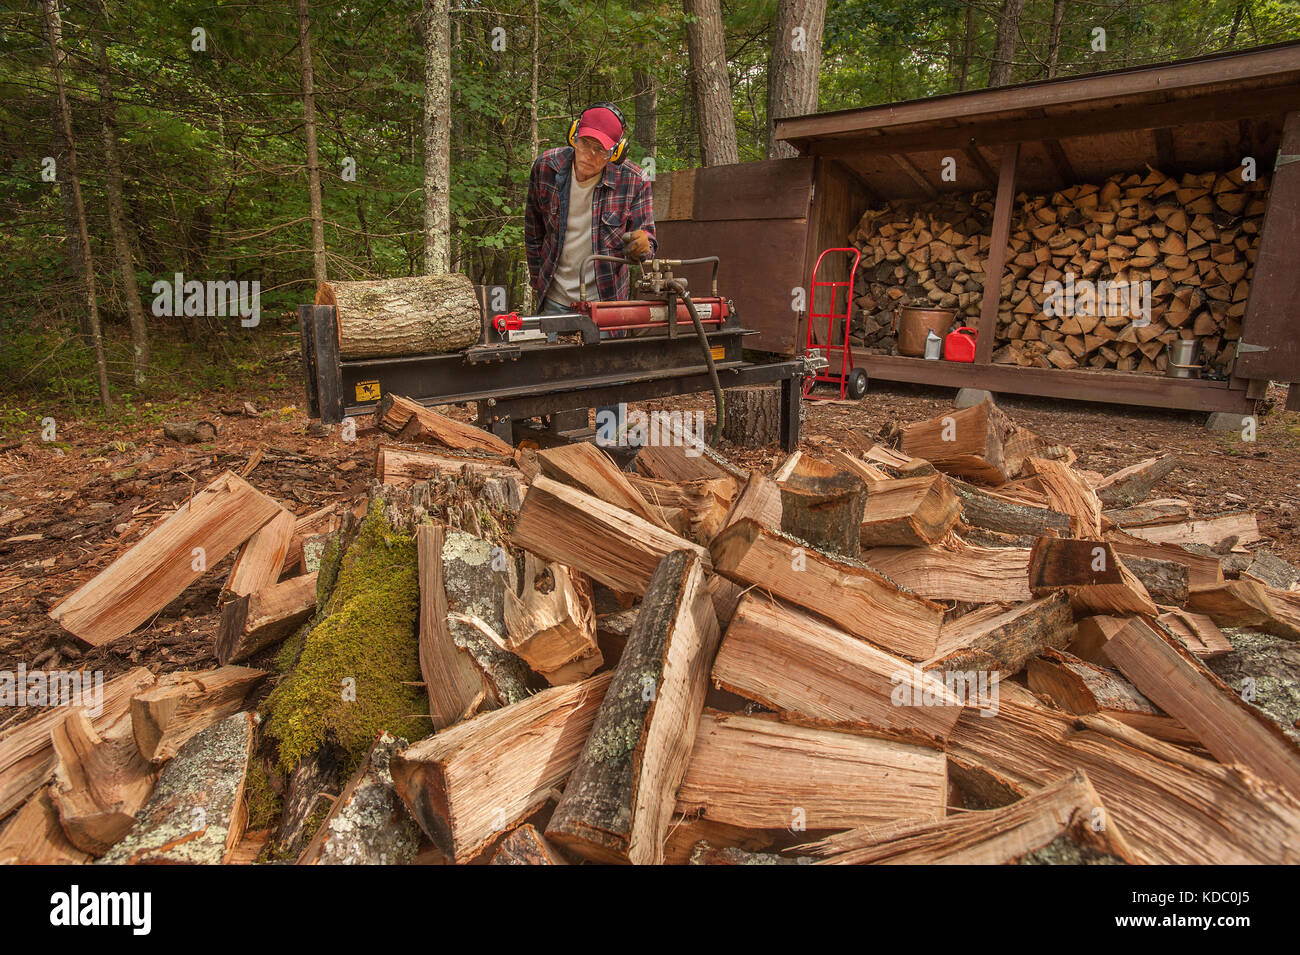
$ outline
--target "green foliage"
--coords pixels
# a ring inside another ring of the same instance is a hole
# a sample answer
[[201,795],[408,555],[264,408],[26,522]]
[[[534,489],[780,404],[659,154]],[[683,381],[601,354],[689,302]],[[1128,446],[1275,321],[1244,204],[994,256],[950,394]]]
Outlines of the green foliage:
[[[62,3],[64,66],[112,390],[138,408],[182,381],[190,388],[236,388],[263,369],[256,356],[270,350],[314,288],[297,17],[293,4],[248,4],[225,0],[109,0],[107,20],[96,5],[75,5]],[[646,76],[657,95],[655,140],[633,143],[633,162],[652,156],[658,173],[697,165],[700,159],[689,87],[684,14],[677,0],[545,0],[535,25],[532,0],[466,0],[451,15],[450,193],[453,265],[476,282],[511,286],[511,307],[528,307],[522,223],[528,175],[536,151],[562,144],[570,119],[591,100],[616,100],[636,126],[636,75]],[[411,274],[422,268],[424,30],[421,0],[360,0],[344,5],[315,0],[311,32],[328,273],[338,280]],[[75,331],[86,308],[80,277],[69,256],[68,163],[61,157],[57,183],[40,179],[42,160],[60,152],[50,116],[54,87],[42,17],[32,5],[0,9],[0,232],[0,378],[22,403],[58,401],[87,413],[95,395],[94,361]],[[978,88],[987,81],[1000,4],[962,0],[831,0],[826,7],[818,108],[840,109]],[[1300,38],[1300,0],[1101,0],[1066,4],[1057,57],[1059,75],[1113,69]],[[262,326],[247,330],[228,320],[148,317],[153,366],[143,388],[132,381],[125,289],[116,273],[107,214],[107,164],[102,133],[95,38],[105,43],[135,281],[148,312],[154,282],[179,272],[199,280],[256,279],[262,283]],[[725,0],[723,22],[740,158],[766,159],[767,78],[778,0]],[[1019,27],[1013,82],[1048,76],[1053,0],[1028,0]],[[191,49],[193,28],[207,30],[207,50]],[[1108,33],[1104,52],[1091,47],[1097,26]],[[355,164],[355,179],[343,177],[347,160]]]

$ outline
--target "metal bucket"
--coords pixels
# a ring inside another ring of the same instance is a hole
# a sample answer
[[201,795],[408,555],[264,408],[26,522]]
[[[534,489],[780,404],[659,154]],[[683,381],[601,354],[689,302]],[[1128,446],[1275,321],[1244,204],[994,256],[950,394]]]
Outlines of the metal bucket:
[[934,331],[930,331],[926,339],[924,355],[925,359],[930,360],[938,360],[942,357],[943,339],[934,333]]
[[1192,339],[1180,339],[1167,343],[1166,350],[1167,364],[1166,377],[1183,378],[1200,378],[1201,364],[1198,357],[1199,341]]
[[927,335],[931,332],[937,333],[940,337],[947,334],[955,318],[955,309],[938,308],[902,307],[896,311],[895,320],[899,355],[917,357],[925,355]]

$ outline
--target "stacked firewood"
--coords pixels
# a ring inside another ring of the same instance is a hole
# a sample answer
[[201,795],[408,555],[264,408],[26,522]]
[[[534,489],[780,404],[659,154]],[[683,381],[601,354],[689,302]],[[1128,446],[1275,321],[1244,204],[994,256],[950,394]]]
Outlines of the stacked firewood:
[[[1100,184],[1080,184],[1046,195],[1016,197],[1004,276],[994,361],[1035,367],[1104,368],[1153,373],[1167,368],[1166,344],[1181,338],[1199,340],[1201,358],[1212,368],[1229,368],[1240,335],[1268,188],[1269,176],[1243,182],[1242,169],[1172,177],[1149,167],[1147,172],[1113,176]],[[924,204],[904,200],[864,214],[850,241],[864,253],[857,278],[855,332],[859,344],[889,352],[894,309],[901,305],[955,308],[959,324],[975,326],[980,312],[994,201],[990,192],[969,195],[946,196]]]
[[[1300,862],[1300,754],[1294,736],[1213,674],[1214,660],[1234,652],[1227,626],[1300,639],[1298,573],[1264,551],[1252,512],[1196,516],[1185,501],[1150,497],[1178,462],[1156,457],[1103,477],[1075,467],[1072,451],[1018,427],[990,402],[895,430],[892,443],[790,455],[773,473],[744,472],[701,445],[643,447],[627,471],[594,445],[510,450],[487,435],[396,397],[377,414],[376,427],[407,440],[379,445],[372,493],[323,537],[321,612],[361,613],[337,594],[380,565],[353,558],[368,538],[396,570],[419,581],[406,610],[375,606],[374,627],[404,630],[429,703],[425,735],[408,744],[394,726],[345,760],[334,736],[290,772],[275,836],[299,862],[628,863],[1116,862],[1165,864]],[[222,669],[161,679],[136,671],[115,681],[102,715],[45,716],[0,739],[0,792],[18,813],[0,837],[0,860],[251,861],[271,836],[245,830],[246,773],[265,742],[245,700],[265,672],[231,664]],[[195,802],[185,783],[204,786],[208,830],[185,840]],[[240,632],[279,613],[266,602],[239,615]],[[301,648],[282,677],[290,682],[311,653]],[[333,626],[319,613],[306,630]]]

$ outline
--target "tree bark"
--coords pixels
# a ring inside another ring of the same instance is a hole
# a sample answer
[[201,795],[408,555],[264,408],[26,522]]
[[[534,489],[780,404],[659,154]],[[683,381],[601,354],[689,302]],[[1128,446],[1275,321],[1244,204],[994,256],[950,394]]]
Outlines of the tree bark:
[[768,76],[767,107],[767,159],[795,158],[799,152],[788,143],[778,143],[775,138],[776,119],[816,112],[822,42],[827,0],[780,0],[772,36],[772,47]]
[[449,187],[450,179],[450,118],[451,108],[450,77],[451,69],[449,0],[424,0],[422,15],[425,66],[424,127],[424,271],[429,274],[451,272]]
[[94,271],[85,212],[77,169],[75,142],[71,122],[71,115],[62,75],[62,24],[57,0],[43,0],[43,4],[62,131],[67,147],[66,163],[77,223],[77,232],[88,312],[90,337],[95,356],[100,401],[106,409],[112,407],[95,285]]
[[965,16],[965,32],[960,72],[957,84],[957,91],[964,91],[966,87],[974,52],[975,26],[975,15],[976,9],[973,0],[967,0]]
[[133,380],[136,385],[144,383],[149,359],[149,346],[146,320],[134,271],[130,240],[128,236],[123,206],[123,175],[117,145],[116,115],[111,82],[106,35],[112,23],[107,0],[101,0],[104,34],[92,31],[92,39],[97,60],[100,100],[100,117],[106,164],[109,223],[117,267],[127,308],[131,332]]
[[722,435],[726,440],[744,447],[764,447],[778,443],[780,433],[780,390],[766,385],[729,389],[725,392],[725,405],[727,412]]
[[540,33],[539,0],[533,0],[531,26],[532,39],[531,54],[531,77],[529,115],[530,146],[529,155],[530,162],[539,155],[540,146],[539,125],[539,43]]
[[654,156],[657,147],[658,125],[658,96],[654,77],[645,69],[635,66],[632,72],[633,78],[635,118],[634,116],[633,139],[643,151],[642,156],[637,157],[638,161],[647,156]]
[[469,279],[461,274],[444,273],[382,280],[326,283],[317,289],[316,304],[333,305],[337,308],[341,358],[354,358],[451,352],[475,343],[481,333],[481,313]]
[[1053,78],[1058,75],[1062,27],[1067,0],[1054,0],[1050,34],[1047,70],[1047,78]]
[[685,12],[694,18],[687,25],[687,43],[693,81],[692,87],[699,142],[705,166],[736,164],[739,160],[730,83],[726,62],[725,39],[720,0],[684,0]]
[[1017,44],[1019,22],[1025,6],[1025,0],[1003,0],[998,19],[997,32],[990,70],[988,86],[995,87],[1008,84],[1011,80],[1013,60]]
[[310,41],[310,19],[309,0],[298,0],[299,43],[301,59],[305,133],[308,169],[314,277],[318,285],[326,281],[327,275],[323,226],[323,214],[318,150],[317,146],[315,104]]

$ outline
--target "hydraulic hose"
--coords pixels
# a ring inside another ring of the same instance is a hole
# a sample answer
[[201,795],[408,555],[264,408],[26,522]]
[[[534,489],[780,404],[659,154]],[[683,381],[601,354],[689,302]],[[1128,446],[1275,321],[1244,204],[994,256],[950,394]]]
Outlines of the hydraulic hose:
[[[715,400],[716,422],[711,441],[715,445],[720,439],[725,418],[724,398],[707,337],[690,295],[682,283],[676,279],[668,283],[683,299],[693,322],[698,339],[701,345],[711,381]],[[668,316],[669,321],[675,320],[675,316]]]

